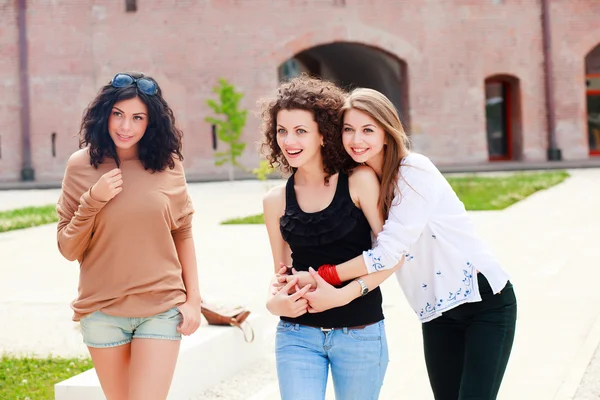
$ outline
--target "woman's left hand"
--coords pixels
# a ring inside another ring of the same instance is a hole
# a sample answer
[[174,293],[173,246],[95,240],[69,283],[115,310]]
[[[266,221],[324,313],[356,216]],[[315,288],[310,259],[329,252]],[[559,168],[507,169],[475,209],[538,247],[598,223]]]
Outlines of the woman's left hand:
[[311,313],[317,313],[348,304],[353,299],[345,299],[345,291],[338,289],[327,282],[312,268],[309,268],[309,272],[316,284],[316,290],[307,292],[303,297],[308,300],[309,305],[308,312]]
[[[297,271],[294,269],[292,269],[292,275],[288,276],[286,276],[288,283],[290,279],[289,276],[294,277],[298,279],[298,285],[299,287],[303,287],[310,284],[312,288],[316,287],[317,285],[316,281],[310,273],[305,271]],[[317,275],[318,277],[318,274],[316,271]]]
[[199,328],[201,321],[201,301],[186,301],[185,303],[181,304],[178,308],[182,316],[182,321],[177,329],[180,333],[187,336],[192,334]]

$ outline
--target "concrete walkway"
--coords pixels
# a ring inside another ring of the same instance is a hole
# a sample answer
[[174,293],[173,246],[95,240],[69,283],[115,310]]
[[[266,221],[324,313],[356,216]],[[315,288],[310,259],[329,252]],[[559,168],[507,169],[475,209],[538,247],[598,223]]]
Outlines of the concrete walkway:
[[[600,231],[600,169],[582,169],[572,171],[572,178],[549,190],[538,193],[502,212],[471,212],[479,232],[487,240],[511,275],[519,301],[518,329],[513,353],[499,399],[563,400],[572,399],[600,340],[600,270],[598,263],[597,239]],[[77,264],[65,261],[56,250],[55,224],[31,229],[0,234],[0,320],[5,321],[0,332],[0,351],[21,353],[70,355],[86,353],[68,307],[77,290]],[[244,182],[191,184],[190,189],[197,209],[194,230],[198,254],[202,292],[211,300],[248,304],[257,313],[265,313],[264,300],[272,271],[269,244],[264,226],[218,226],[222,219],[261,212],[261,196],[266,190],[265,184],[253,181]],[[383,285],[387,330],[391,360],[380,399],[431,399],[421,348],[420,325],[407,304],[395,280],[391,279]],[[273,353],[269,352],[255,368],[198,396],[197,399],[258,400],[278,399]],[[58,190],[34,192],[0,191],[0,209],[12,208],[16,205],[43,204],[55,201]]]

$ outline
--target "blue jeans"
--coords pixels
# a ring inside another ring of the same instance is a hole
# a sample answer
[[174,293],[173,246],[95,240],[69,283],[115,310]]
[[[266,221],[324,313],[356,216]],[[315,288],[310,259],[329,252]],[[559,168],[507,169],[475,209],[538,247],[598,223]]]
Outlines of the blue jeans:
[[281,400],[320,400],[325,398],[329,367],[330,365],[335,390],[336,398],[342,400],[374,400],[378,399],[389,360],[384,320],[355,331],[344,328],[324,332],[320,329],[282,321],[277,325],[276,342],[276,361]]

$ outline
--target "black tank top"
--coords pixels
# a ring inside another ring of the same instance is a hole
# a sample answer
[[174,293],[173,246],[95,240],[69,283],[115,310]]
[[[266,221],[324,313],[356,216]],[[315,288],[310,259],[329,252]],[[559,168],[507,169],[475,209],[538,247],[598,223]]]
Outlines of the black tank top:
[[[320,212],[308,213],[301,210],[298,204],[294,187],[294,174],[289,178],[286,185],[286,206],[285,213],[280,220],[280,228],[283,238],[291,248],[294,269],[306,272],[311,265],[315,270],[323,264],[340,264],[362,254],[362,252],[371,248],[371,231],[370,226],[361,209],[355,206],[349,193],[348,175],[339,173],[335,195],[330,205]],[[381,290],[376,288],[364,296],[356,299],[347,305],[322,312],[313,314],[307,313],[297,318],[280,317],[286,321],[316,327],[337,328],[362,325],[374,323],[383,319]]]

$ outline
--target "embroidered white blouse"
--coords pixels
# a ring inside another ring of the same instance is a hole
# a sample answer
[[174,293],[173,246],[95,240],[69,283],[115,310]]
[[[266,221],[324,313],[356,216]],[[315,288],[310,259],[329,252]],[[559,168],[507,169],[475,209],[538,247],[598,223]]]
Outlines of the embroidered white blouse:
[[405,263],[395,274],[409,303],[422,322],[426,322],[463,303],[481,301],[476,275],[477,270],[486,277],[494,293],[503,289],[509,278],[490,251],[476,233],[474,227],[463,205],[448,182],[431,161],[421,154],[411,153],[403,159],[398,185],[401,195],[395,198],[382,232],[377,236],[376,247],[362,253],[369,273],[394,267],[405,255]]

